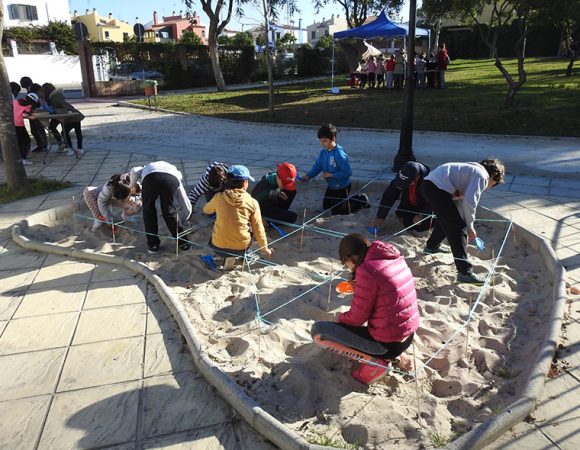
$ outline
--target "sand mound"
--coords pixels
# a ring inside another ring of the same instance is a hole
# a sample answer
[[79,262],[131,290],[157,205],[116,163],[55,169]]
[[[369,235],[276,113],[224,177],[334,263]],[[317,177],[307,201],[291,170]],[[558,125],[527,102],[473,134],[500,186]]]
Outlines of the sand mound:
[[[414,275],[420,301],[421,325],[415,340],[415,353],[420,375],[417,382],[410,376],[395,374],[370,387],[361,386],[349,374],[357,364],[316,347],[311,341],[309,332],[314,320],[330,320],[349,307],[350,296],[338,296],[334,289],[343,268],[336,258],[340,233],[363,232],[375,211],[374,207],[349,216],[320,217],[311,224],[319,229],[307,229],[301,250],[299,231],[273,244],[275,265],[254,264],[228,272],[208,270],[198,258],[208,250],[198,248],[176,257],[173,243],[166,239],[163,252],[152,257],[144,253],[144,237],[141,232],[121,230],[113,243],[109,232],[90,233],[90,220],[77,218],[78,237],[72,236],[73,223],[52,227],[33,227],[37,238],[79,248],[89,248],[146,261],[174,290],[183,304],[209,355],[270,413],[311,441],[320,443],[323,436],[337,443],[345,441],[375,448],[386,448],[396,444],[403,448],[418,448],[436,437],[450,438],[465,432],[510,404],[524,383],[545,330],[550,309],[551,281],[544,272],[540,260],[525,243],[508,238],[494,278],[494,286],[483,293],[468,325],[462,328],[480,294],[480,287],[455,284],[456,274],[451,255],[422,255],[426,236],[397,235],[389,239],[403,252]],[[507,226],[500,222],[478,222],[477,231],[487,244],[483,252],[470,249],[475,270],[481,272],[490,267],[492,254],[499,251]],[[307,204],[307,219],[321,212],[311,207],[321,203],[322,190],[305,188],[299,192],[294,206],[300,213]],[[192,241],[206,246],[212,226],[202,226],[208,219],[198,212],[191,219],[196,231],[188,237]],[[388,219],[378,238],[385,239],[403,228],[397,219]],[[328,283],[320,283],[332,274],[336,275],[330,297]],[[380,192],[367,190],[373,203],[378,204]],[[280,237],[274,229],[268,229],[270,241]],[[130,227],[143,230],[139,220]],[[165,226],[160,218],[160,231],[166,233]],[[258,308],[263,321],[256,320]]]

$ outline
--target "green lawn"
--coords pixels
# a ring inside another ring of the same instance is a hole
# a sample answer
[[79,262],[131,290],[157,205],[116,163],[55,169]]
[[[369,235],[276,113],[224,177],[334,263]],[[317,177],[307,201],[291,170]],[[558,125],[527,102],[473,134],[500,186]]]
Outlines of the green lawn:
[[28,179],[27,185],[15,191],[9,190],[6,184],[0,184],[0,204],[3,204],[22,199],[52,192],[70,187],[71,183],[47,179],[38,178],[40,179]]
[[[447,73],[447,89],[417,91],[415,97],[415,129],[419,130],[580,137],[578,110],[580,103],[580,79],[577,68],[574,76],[567,78],[563,75],[568,61],[554,58],[531,58],[526,61],[528,80],[516,98],[517,105],[511,109],[504,106],[507,84],[491,60],[454,60]],[[267,115],[267,88],[219,93],[175,95],[158,97],[158,104],[162,108],[236,120],[317,125],[328,121],[340,126],[388,129],[399,129],[403,95],[402,91],[390,92],[383,90],[350,90],[346,84],[346,75],[337,75],[337,85],[342,89],[339,95],[328,94],[329,81],[278,87],[275,94],[276,115],[273,120]],[[513,75],[517,75],[516,60],[506,60],[506,66]]]

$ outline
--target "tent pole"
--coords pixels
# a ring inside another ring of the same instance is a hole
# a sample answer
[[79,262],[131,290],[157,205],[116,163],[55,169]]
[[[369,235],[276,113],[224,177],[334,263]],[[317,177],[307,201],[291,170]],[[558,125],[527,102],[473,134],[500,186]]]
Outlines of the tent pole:
[[432,46],[431,39],[431,30],[429,27],[428,32],[428,51],[426,52],[427,56],[428,58],[431,52],[431,44]]
[[331,70],[331,90],[334,86],[334,69],[335,49],[335,42],[333,37],[332,44],[332,51]]

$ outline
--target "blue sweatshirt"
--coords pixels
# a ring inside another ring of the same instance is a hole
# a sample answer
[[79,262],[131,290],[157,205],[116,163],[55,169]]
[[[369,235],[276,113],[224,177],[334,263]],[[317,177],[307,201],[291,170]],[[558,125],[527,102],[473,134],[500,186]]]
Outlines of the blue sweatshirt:
[[337,144],[333,150],[329,151],[325,149],[322,149],[317,159],[307,175],[309,178],[313,178],[321,172],[327,172],[333,174],[332,178],[327,178],[326,180],[330,189],[339,189],[346,188],[350,183],[350,176],[352,175],[352,171],[347,154],[346,154],[341,146]]

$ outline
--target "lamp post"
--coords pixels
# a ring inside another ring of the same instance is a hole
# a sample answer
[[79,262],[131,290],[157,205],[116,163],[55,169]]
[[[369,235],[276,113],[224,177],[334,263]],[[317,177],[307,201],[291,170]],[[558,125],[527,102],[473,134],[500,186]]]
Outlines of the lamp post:
[[398,171],[403,164],[409,161],[417,161],[413,151],[413,104],[415,85],[414,69],[415,47],[416,21],[416,0],[410,0],[409,22],[408,29],[408,46],[407,51],[408,59],[405,76],[405,86],[399,147],[398,152],[394,159],[393,166],[393,171]]

